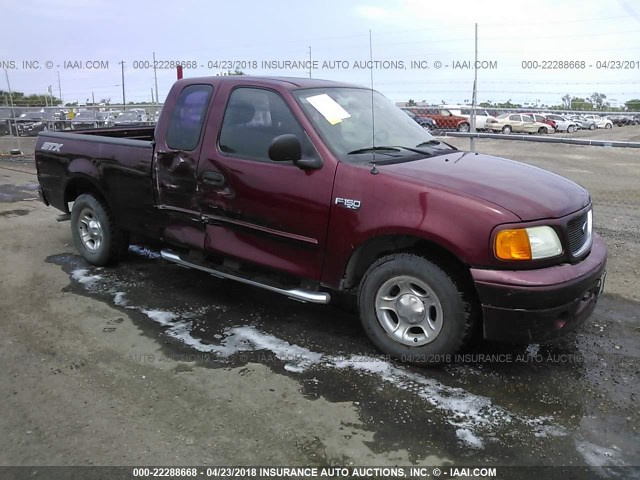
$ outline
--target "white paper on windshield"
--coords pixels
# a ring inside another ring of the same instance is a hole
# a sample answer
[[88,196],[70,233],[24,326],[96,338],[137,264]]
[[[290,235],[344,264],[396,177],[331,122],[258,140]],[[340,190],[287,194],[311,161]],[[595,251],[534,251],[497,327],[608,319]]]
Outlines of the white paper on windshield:
[[344,119],[351,116],[347,111],[327,94],[321,94],[305,98],[332,126],[339,123]]

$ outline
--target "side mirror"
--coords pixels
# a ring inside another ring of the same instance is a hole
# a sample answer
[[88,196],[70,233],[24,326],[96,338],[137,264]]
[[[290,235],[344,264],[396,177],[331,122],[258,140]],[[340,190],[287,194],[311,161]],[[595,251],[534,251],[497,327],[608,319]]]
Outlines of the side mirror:
[[306,158],[302,159],[301,145],[300,141],[296,135],[292,134],[285,134],[274,138],[269,147],[268,152],[269,158],[274,161],[292,161],[298,167],[303,170],[318,169],[322,167],[322,160],[318,157]]
[[274,138],[269,147],[268,152],[269,158],[274,161],[296,161],[301,159],[301,143],[295,134],[285,134]]

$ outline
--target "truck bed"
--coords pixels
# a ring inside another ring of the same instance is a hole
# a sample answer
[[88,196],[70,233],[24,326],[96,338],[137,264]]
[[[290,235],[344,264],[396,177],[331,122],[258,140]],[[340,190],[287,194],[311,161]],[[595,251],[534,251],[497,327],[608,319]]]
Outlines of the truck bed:
[[49,204],[64,212],[69,212],[69,202],[75,198],[77,191],[84,190],[94,185],[96,190],[100,190],[107,203],[117,215],[119,225],[129,231],[145,230],[141,219],[146,218],[153,209],[153,192],[151,167],[154,149],[154,127],[134,127],[130,128],[110,128],[68,132],[41,132],[37,139],[35,151],[36,166],[44,200]]
[[70,133],[74,133],[93,136],[115,138],[123,138],[148,141],[153,141],[154,137],[155,126],[146,126],[142,127],[114,127],[93,129],[79,130],[68,132]]

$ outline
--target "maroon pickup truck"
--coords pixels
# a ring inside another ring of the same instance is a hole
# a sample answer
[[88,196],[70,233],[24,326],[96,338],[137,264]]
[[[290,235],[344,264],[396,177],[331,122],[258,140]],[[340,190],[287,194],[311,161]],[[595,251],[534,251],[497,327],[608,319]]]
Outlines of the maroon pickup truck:
[[36,144],[36,161],[42,201],[68,214],[75,247],[90,264],[105,265],[121,259],[132,235],[161,241],[167,248],[161,252],[165,260],[261,288],[304,302],[329,303],[332,297],[355,297],[364,329],[376,347],[393,357],[418,363],[433,363],[449,358],[476,332],[489,339],[513,342],[543,342],[578,327],[591,313],[603,288],[607,250],[601,238],[593,232],[592,203],[587,191],[563,177],[507,159],[461,151],[435,138],[379,93],[357,86],[321,80],[238,76],[183,79],[174,83],[156,127],[89,130],[76,133],[42,132]]

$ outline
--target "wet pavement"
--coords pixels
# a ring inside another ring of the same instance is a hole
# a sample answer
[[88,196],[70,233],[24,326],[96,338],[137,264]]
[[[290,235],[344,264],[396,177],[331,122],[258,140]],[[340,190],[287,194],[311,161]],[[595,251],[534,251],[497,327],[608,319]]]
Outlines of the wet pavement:
[[[594,314],[580,332],[554,344],[518,346],[481,342],[441,367],[421,368],[392,361],[375,351],[362,331],[356,315],[334,307],[296,303],[284,297],[164,262],[155,249],[132,245],[127,259],[114,268],[92,267],[77,255],[63,254],[47,257],[47,262],[57,265],[69,275],[68,291],[104,302],[128,315],[143,332],[162,346],[162,355],[133,351],[129,354],[139,363],[160,362],[164,358],[193,363],[213,369],[239,368],[258,363],[299,383],[299,391],[310,400],[321,398],[331,402],[354,402],[361,424],[340,426],[345,439],[367,432],[370,439],[365,443],[374,452],[407,451],[409,464],[429,464],[429,459],[438,458],[455,465],[548,465],[605,467],[588,472],[600,478],[640,478],[640,471],[614,468],[640,464],[640,410],[638,406],[640,367],[640,305],[605,292]],[[584,472],[576,473],[565,478],[584,478]],[[117,326],[106,325],[104,333]]]

